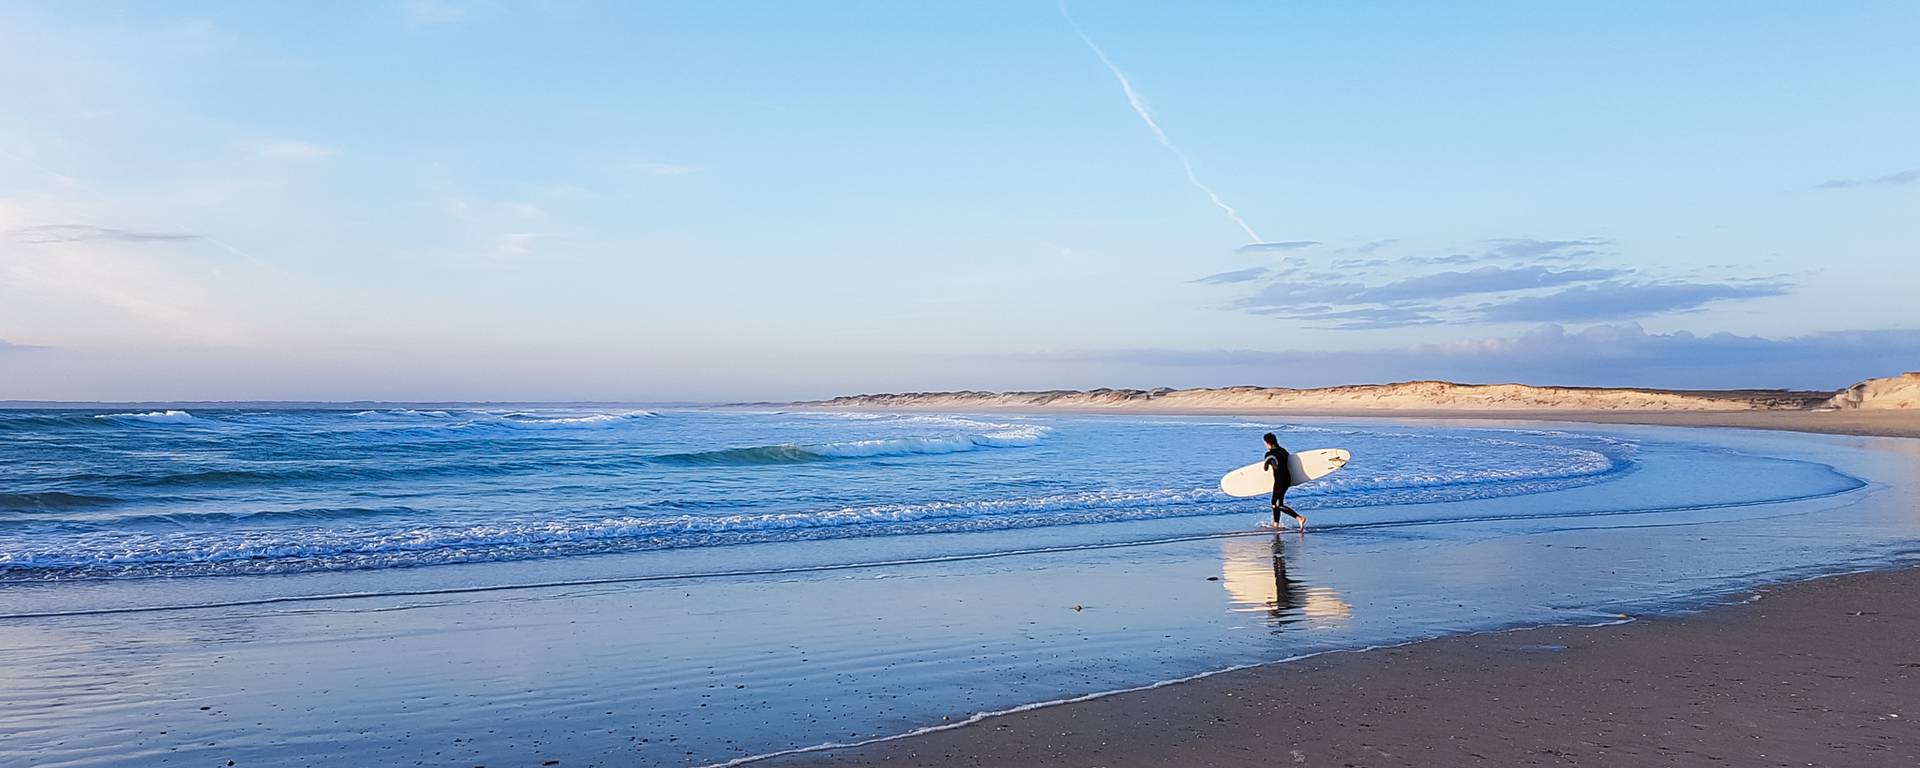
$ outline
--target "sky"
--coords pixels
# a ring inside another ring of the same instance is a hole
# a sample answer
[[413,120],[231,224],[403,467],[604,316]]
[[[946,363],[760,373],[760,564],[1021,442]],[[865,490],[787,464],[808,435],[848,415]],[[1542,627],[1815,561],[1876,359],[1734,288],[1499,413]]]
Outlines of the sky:
[[0,1],[0,399],[121,400],[270,399],[734,401],[909,390],[1334,384],[1430,378],[1574,385],[1834,388],[1920,366],[1920,6],[1912,3],[1487,3],[627,2],[406,0],[347,3]]

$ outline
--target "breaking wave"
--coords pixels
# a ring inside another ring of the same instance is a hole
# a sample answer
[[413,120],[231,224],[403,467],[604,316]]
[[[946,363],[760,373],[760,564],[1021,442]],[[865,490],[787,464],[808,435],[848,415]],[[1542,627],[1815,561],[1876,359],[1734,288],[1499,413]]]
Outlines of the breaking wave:
[[686,466],[749,466],[816,462],[836,459],[957,453],[987,448],[1023,447],[1037,445],[1047,432],[1045,427],[1003,425],[1001,429],[987,433],[874,439],[808,444],[782,444],[697,452],[665,454],[652,457],[657,463]]
[[182,410],[166,410],[137,413],[121,413],[96,415],[94,419],[107,420],[117,420],[156,423],[175,423],[191,421],[194,417],[189,412]]

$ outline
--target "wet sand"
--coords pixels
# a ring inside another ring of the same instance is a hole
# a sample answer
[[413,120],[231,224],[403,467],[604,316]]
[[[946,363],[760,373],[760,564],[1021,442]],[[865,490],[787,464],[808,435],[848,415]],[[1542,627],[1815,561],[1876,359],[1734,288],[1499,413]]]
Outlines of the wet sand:
[[1412,766],[1920,766],[1920,645],[1920,568],[1832,577],[1756,591],[1763,599],[1683,617],[1646,619],[1604,627],[1536,629],[1446,638],[1370,652],[1338,653],[1150,690],[992,718],[977,724],[854,750],[794,756],[767,763],[785,766]]

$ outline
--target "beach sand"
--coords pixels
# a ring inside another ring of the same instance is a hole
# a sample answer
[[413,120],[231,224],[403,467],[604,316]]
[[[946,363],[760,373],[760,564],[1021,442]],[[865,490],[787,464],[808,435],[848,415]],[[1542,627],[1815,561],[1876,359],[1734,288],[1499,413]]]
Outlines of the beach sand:
[[1183,684],[987,719],[974,725],[859,749],[790,757],[770,764],[853,766],[1523,766],[1920,766],[1920,643],[1920,568],[1832,577],[1760,590],[1761,600],[1682,617],[1648,619],[1604,627],[1535,629],[1454,637],[1368,652],[1330,654],[1293,663],[1232,672]]

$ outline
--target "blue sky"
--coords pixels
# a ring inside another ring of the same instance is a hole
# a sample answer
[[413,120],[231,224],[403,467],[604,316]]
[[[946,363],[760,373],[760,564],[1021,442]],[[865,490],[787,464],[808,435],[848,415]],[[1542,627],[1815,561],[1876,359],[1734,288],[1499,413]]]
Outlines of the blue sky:
[[1910,4],[1187,4],[1001,3],[627,3],[422,1],[365,3],[0,3],[0,399],[746,399],[905,389],[1337,383],[1427,377],[1606,385],[1831,387],[1920,366],[1920,246],[1920,8]]

